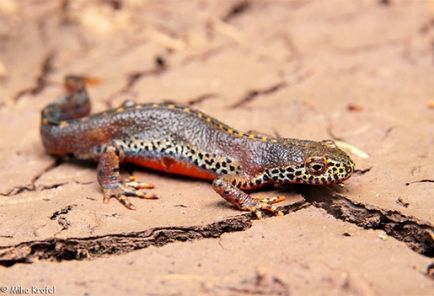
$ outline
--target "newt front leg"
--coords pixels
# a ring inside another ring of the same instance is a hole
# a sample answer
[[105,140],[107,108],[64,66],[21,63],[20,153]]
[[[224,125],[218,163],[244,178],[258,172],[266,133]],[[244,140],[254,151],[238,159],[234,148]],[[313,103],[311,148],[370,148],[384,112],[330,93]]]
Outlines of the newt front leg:
[[284,197],[280,196],[271,198],[255,198],[242,191],[242,189],[251,189],[261,187],[269,183],[261,177],[254,178],[250,180],[244,177],[227,175],[215,179],[212,184],[215,191],[221,195],[226,200],[241,210],[253,212],[259,219],[262,217],[261,210],[265,210],[278,215],[283,215],[283,212],[277,210],[273,204],[284,200]]
[[122,204],[129,209],[135,210],[134,205],[129,201],[128,196],[132,196],[144,199],[158,199],[158,196],[141,191],[141,189],[149,189],[154,187],[153,185],[146,183],[129,180],[121,181],[120,179],[119,164],[120,163],[119,150],[113,146],[109,146],[101,155],[99,161],[97,170],[98,172],[98,182],[102,189],[104,197],[103,202],[108,204],[110,198],[114,197]]

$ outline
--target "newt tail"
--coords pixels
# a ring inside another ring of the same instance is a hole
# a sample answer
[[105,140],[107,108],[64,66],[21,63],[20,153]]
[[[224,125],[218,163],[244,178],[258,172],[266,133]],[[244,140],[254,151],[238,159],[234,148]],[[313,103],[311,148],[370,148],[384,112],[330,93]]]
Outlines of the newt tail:
[[262,210],[279,213],[273,204],[280,201],[281,198],[255,199],[246,192],[272,184],[299,183],[318,185],[338,184],[349,178],[354,170],[354,163],[346,153],[339,149],[332,140],[316,141],[282,138],[276,138],[238,131],[215,119],[188,106],[166,103],[136,104],[128,100],[117,108],[91,115],[91,104],[86,89],[85,78],[76,76],[69,76],[64,79],[67,95],[48,105],[41,112],[41,134],[43,145],[48,153],[55,156],[73,155],[77,158],[91,160],[98,162],[97,176],[106,202],[113,196],[129,209],[135,209],[127,196],[133,196],[146,199],[154,199],[158,196],[142,191],[152,187],[150,184],[120,179],[119,168],[121,163],[133,163],[150,169],[212,181],[212,185],[215,191],[238,209],[253,212],[260,218]]

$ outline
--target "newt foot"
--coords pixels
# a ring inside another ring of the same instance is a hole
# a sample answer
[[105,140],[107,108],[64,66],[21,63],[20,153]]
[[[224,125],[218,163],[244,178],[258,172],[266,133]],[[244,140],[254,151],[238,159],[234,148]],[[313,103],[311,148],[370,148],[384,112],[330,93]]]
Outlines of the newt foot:
[[108,188],[104,188],[103,191],[104,198],[103,201],[104,203],[108,203],[111,198],[115,198],[123,205],[127,208],[131,210],[136,210],[135,206],[131,202],[128,197],[135,197],[143,199],[158,199],[159,197],[154,194],[145,192],[140,189],[149,189],[154,188],[154,185],[148,183],[142,182],[132,181],[130,180],[115,184],[113,184]]
[[286,199],[282,196],[276,196],[278,197],[264,198],[261,197],[253,198],[254,202],[254,206],[246,207],[245,209],[255,214],[255,215],[258,219],[262,219],[262,211],[264,211],[272,213],[273,215],[282,216],[284,215],[284,213],[276,208],[273,204],[280,202]]
[[136,177],[134,176],[130,176],[129,179],[125,180],[125,185],[131,187],[135,189],[152,189],[156,187],[153,184],[144,182],[140,182],[136,181]]

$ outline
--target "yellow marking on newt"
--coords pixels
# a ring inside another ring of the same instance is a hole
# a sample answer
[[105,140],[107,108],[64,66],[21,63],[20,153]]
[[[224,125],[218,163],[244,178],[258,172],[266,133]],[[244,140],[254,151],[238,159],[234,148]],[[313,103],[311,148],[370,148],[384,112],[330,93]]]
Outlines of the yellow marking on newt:
[[189,113],[190,112],[190,108],[186,107],[183,109],[184,112]]
[[233,129],[229,128],[227,131],[228,134],[232,134],[233,133]]
[[249,134],[248,137],[250,139],[254,139],[255,137],[255,135],[253,134]]
[[159,107],[159,104],[155,103],[151,105],[153,106],[151,107],[157,108],[155,107]]
[[59,122],[59,127],[64,128],[62,127],[66,127],[70,124],[66,121],[63,121]]
[[174,104],[170,104],[166,107],[168,107],[168,109],[174,109],[176,106]]
[[241,137],[245,134],[242,132],[238,132],[238,136]]
[[207,122],[211,122],[213,120],[209,117],[207,117],[206,120]]
[[125,109],[121,107],[115,110],[117,111],[115,112],[119,113],[124,111]]
[[261,138],[261,141],[266,142],[268,138],[264,136]]

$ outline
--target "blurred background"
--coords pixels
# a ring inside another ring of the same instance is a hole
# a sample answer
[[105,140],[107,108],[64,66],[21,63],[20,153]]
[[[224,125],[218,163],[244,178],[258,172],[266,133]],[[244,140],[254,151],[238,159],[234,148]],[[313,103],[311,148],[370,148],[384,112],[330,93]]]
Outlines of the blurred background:
[[[110,106],[127,97],[144,101],[166,99],[199,104],[204,101],[225,101],[228,106],[249,106],[249,101],[261,96],[281,92],[286,93],[286,105],[299,104],[294,112],[287,110],[291,116],[307,112],[316,106],[329,114],[334,110],[353,104],[358,105],[378,89],[390,89],[388,96],[379,98],[380,104],[388,103],[392,98],[396,83],[407,83],[417,75],[423,75],[420,69],[433,67],[433,0],[342,0],[326,1],[304,0],[272,0],[268,1],[240,0],[209,1],[83,0],[63,0],[55,1],[33,0],[24,1],[2,0],[0,6],[0,101],[2,105],[12,104],[38,95],[60,81],[65,74],[74,73],[98,77],[103,84],[94,90],[96,102]],[[327,97],[327,103],[317,103],[313,101],[322,96]]]

